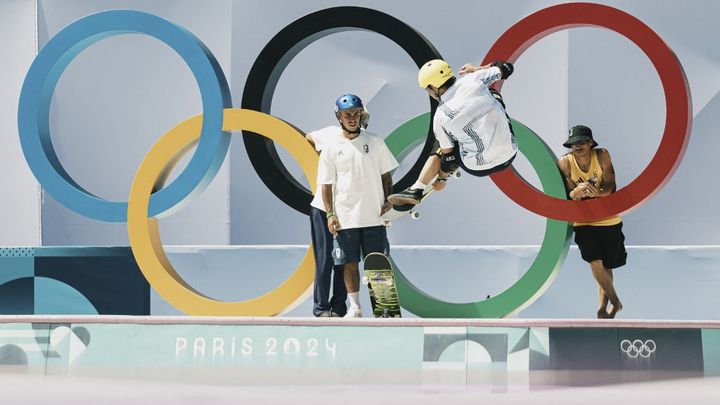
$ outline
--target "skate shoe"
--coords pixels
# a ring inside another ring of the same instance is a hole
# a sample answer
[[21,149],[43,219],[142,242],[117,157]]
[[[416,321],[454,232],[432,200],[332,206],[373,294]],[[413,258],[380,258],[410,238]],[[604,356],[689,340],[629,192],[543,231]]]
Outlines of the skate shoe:
[[423,190],[419,188],[409,188],[399,193],[393,194],[388,197],[388,201],[395,206],[399,206],[408,204],[415,205],[419,204],[422,198],[423,194]]
[[360,307],[358,306],[352,305],[348,310],[348,311],[344,317],[345,318],[361,318],[363,317],[362,312]]

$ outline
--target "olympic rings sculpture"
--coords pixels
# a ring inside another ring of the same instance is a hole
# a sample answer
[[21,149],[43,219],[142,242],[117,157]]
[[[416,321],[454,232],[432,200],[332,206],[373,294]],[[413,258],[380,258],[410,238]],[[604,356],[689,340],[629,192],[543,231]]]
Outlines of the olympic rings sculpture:
[[[402,307],[418,316],[432,318],[444,317],[467,318],[499,318],[508,316],[521,310],[531,303],[549,286],[563,263],[568,251],[571,227],[567,222],[547,219],[544,237],[538,255],[522,277],[502,293],[481,301],[465,303],[450,303],[432,297],[424,293],[403,274],[399,266],[395,264],[396,283]],[[556,167],[556,157],[542,139],[520,122],[512,120],[513,130],[521,153],[527,158],[538,175],[544,191],[553,196],[560,197],[565,195],[564,181]],[[418,132],[402,131],[406,128],[402,126],[388,136],[386,140],[394,155],[401,155],[407,146],[419,139],[396,140],[395,137],[402,138],[404,133],[418,134]],[[422,119],[429,122],[431,114],[427,113],[410,121],[411,125],[418,125],[417,120]]]
[[[283,71],[294,57],[306,47],[319,39],[331,34],[346,31],[362,29],[381,34],[394,42],[409,54],[418,68],[429,60],[441,58],[440,54],[431,43],[418,32],[403,22],[387,14],[375,10],[358,7],[336,7],[308,14],[285,27],[263,48],[248,74],[241,104],[242,108],[270,113],[273,93]],[[300,212],[309,215],[312,194],[296,181],[289,173],[278,156],[273,144],[265,138],[246,134],[244,139],[249,158],[254,168],[268,188],[285,203]],[[423,159],[418,159],[404,177],[394,184],[394,189],[404,189],[411,185],[419,175],[424,163]],[[430,124],[425,131],[427,137],[421,155],[427,157],[435,141]],[[432,113],[438,104],[428,97]]]
[[[690,137],[692,121],[692,109],[689,86],[682,66],[673,52],[655,32],[640,20],[624,12],[604,5],[584,3],[570,3],[543,9],[521,20],[503,34],[490,49],[484,61],[505,60],[513,62],[529,47],[538,40],[558,31],[574,27],[587,26],[606,28],[623,35],[637,45],[648,57],[660,76],[666,100],[666,113],[665,128],[658,150],[646,169],[628,185],[603,198],[578,201],[555,198],[545,195],[532,187],[512,170],[507,170],[491,175],[492,179],[507,196],[523,207],[545,217],[569,221],[588,222],[628,212],[650,198],[666,184],[675,172],[683,156]],[[498,90],[503,86],[501,81],[497,86]]]
[[[203,120],[203,116],[196,116],[181,123],[158,140],[142,161],[131,187],[128,205],[128,232],[133,253],[141,270],[150,283],[162,297],[177,308],[191,315],[273,315],[281,313],[305,298],[314,279],[314,257],[310,246],[299,266],[288,279],[269,293],[260,297],[240,302],[222,302],[203,295],[186,283],[175,271],[164,253],[156,220],[148,217],[148,205],[151,193],[169,170],[201,137],[199,129]],[[302,137],[298,136],[298,130],[277,118],[256,111],[240,109],[226,109],[223,128],[228,131],[247,130],[265,134],[282,145],[300,162],[304,173],[314,189],[318,159],[313,147]]]
[[[262,51],[249,75],[240,109],[233,109],[226,79],[213,55],[194,35],[167,20],[139,11],[107,11],[85,17],[64,28],[41,49],[26,76],[19,101],[18,124],[22,148],[31,170],[45,190],[65,206],[82,215],[102,221],[127,222],[131,246],[141,271],[155,290],[175,307],[193,315],[276,315],[288,310],[306,297],[312,284],[314,262],[311,248],[291,276],[277,288],[263,296],[241,302],[220,302],[193,290],[173,269],[163,250],[156,218],[169,214],[201,192],[215,176],[227,152],[232,131],[242,130],[250,159],[265,184],[287,205],[307,214],[312,194],[292,178],[279,160],[273,142],[280,142],[298,162],[313,188],[318,158],[299,130],[268,114],[275,85],[290,60],[314,40],[336,32],[359,29],[380,33],[400,45],[418,65],[441,55],[422,35],[398,19],[375,10],[358,7],[335,7],[312,13],[293,22],[276,35]],[[539,175],[544,192],[536,190],[510,169],[491,176],[492,180],[516,203],[549,219],[540,253],[524,276],[503,293],[484,301],[461,304],[442,302],[420,291],[398,270],[398,289],[403,307],[421,317],[505,317],[527,306],[545,290],[563,262],[569,245],[570,225],[564,221],[590,221],[625,212],[647,200],[667,182],[681,160],[689,138],[692,112],[687,82],[681,65],[657,34],[639,20],[613,7],[583,3],[570,3],[545,8],[521,20],[502,35],[483,60],[505,59],[514,62],[525,49],[552,32],[578,26],[598,26],[618,32],[632,40],[647,54],[660,75],[667,102],[666,126],[660,147],[647,169],[627,187],[603,199],[579,202],[566,201],[563,183],[555,166],[556,157],[538,136],[518,121],[513,122],[521,151]],[[82,188],[65,171],[53,150],[48,123],[49,107],[55,86],[65,68],[83,49],[104,38],[132,31],[152,36],[172,47],[188,64],[200,87],[204,114],[188,119],[171,130],[152,147],[139,167],[131,187],[128,202],[111,202],[98,198]],[[408,121],[385,139],[397,157],[424,140],[423,152],[411,169],[394,187],[405,188],[416,178],[433,143],[430,124],[436,105],[430,102],[430,112]],[[179,159],[194,145],[198,145],[187,167],[171,184],[157,191]]]
[[36,178],[46,191],[62,204],[81,215],[101,221],[126,222],[127,203],[107,201],[91,194],[78,185],[63,168],[57,157],[50,138],[49,119],[50,102],[57,83],[64,70],[79,53],[91,45],[105,38],[131,32],[145,34],[156,38],[170,46],[184,59],[198,82],[205,118],[202,129],[202,134],[195,153],[185,169],[171,184],[152,196],[150,214],[154,216],[178,209],[192,197],[204,190],[217,173],[229,148],[230,137],[226,134],[221,135],[223,109],[232,106],[229,88],[225,77],[216,59],[200,40],[183,28],[151,14],[127,10],[117,10],[90,15],[75,22],[62,30],[47,43],[38,54],[29,69],[21,90],[18,113],[18,126],[21,145],[27,162]]

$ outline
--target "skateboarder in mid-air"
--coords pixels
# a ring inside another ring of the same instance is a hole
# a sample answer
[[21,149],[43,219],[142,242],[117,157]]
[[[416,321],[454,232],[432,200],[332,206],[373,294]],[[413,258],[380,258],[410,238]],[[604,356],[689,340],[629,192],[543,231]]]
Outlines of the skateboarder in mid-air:
[[421,200],[426,188],[435,180],[433,186],[435,190],[442,190],[449,175],[460,167],[467,172],[476,176],[486,176],[505,169],[510,166],[517,153],[517,145],[500,93],[488,87],[496,81],[507,79],[514,71],[513,65],[507,62],[498,61],[488,65],[480,66],[466,64],[459,70],[460,78],[455,77],[447,61],[437,59],[430,61],[423,65],[418,74],[418,81],[421,88],[426,89],[430,96],[439,102],[433,121],[433,130],[436,138],[435,151],[428,159],[417,181],[405,191],[390,195],[388,199],[393,205],[418,204]]

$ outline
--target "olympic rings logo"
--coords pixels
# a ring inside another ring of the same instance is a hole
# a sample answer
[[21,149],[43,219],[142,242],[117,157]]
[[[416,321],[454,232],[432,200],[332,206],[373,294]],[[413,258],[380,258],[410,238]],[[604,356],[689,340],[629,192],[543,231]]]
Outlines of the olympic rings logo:
[[[156,218],[173,212],[203,191],[215,176],[228,150],[232,131],[243,131],[248,156],[261,179],[279,199],[300,212],[308,213],[312,193],[293,180],[278,157],[273,142],[279,142],[297,160],[314,190],[317,156],[300,131],[289,124],[269,115],[273,92],[282,73],[294,56],[317,39],[337,32],[360,29],[379,33],[402,47],[419,67],[425,61],[442,57],[429,41],[407,24],[380,11],[359,7],[334,7],[309,14],[284,27],[263,49],[249,73],[240,108],[232,108],[229,86],[215,57],[191,32],[159,17],[138,11],[114,10],[86,16],[60,31],[39,52],[27,74],[19,100],[18,125],[22,148],[31,170],[45,190],[66,207],[82,215],[102,221],[127,222],[131,247],[141,271],[155,290],[173,306],[192,315],[275,315],[288,310],[308,296],[314,278],[312,248],[289,278],[266,295],[240,302],[221,302],[205,296],[186,283],[172,267],[163,250]],[[421,317],[505,317],[527,306],[547,288],[567,254],[571,229],[567,221],[592,221],[628,211],[652,196],[667,182],[680,161],[689,138],[691,110],[688,85],[681,65],[659,36],[639,20],[610,6],[571,2],[543,9],[521,20],[502,35],[489,51],[484,61],[503,59],[513,62],[533,43],[556,31],[581,26],[603,27],[624,34],[647,54],[660,75],[666,97],[667,109],[666,125],[660,147],[647,169],[627,187],[601,200],[567,201],[563,182],[555,166],[556,158],[539,136],[517,121],[512,121],[520,150],[538,173],[543,190],[538,192],[511,169],[491,176],[492,180],[517,204],[548,218],[540,252],[526,273],[507,290],[485,301],[457,304],[434,299],[413,285],[396,266],[398,289],[403,307]],[[160,138],[146,155],[134,178],[127,202],[106,201],[86,191],[71,178],[59,162],[51,142],[48,115],[53,92],[66,66],[84,49],[103,38],[130,32],[152,36],[174,49],[188,65],[200,88],[203,114],[184,121]],[[432,146],[431,117],[437,105],[430,100],[430,112],[407,121],[386,138],[386,143],[399,159],[413,146],[424,141],[423,152],[410,170],[394,187],[400,189],[409,186],[419,173]],[[185,169],[169,185],[162,187],[173,166],[194,146],[198,145]]]
[[647,358],[651,356],[656,350],[657,346],[654,340],[650,339],[644,341],[637,339],[632,341],[625,339],[620,342],[620,349],[630,358],[639,358],[637,357]]

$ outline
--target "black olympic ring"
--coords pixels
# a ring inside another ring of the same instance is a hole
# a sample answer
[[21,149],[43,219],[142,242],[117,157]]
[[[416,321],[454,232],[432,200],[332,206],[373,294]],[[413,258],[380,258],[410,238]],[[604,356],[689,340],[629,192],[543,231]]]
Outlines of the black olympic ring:
[[[379,11],[360,7],[344,6],[321,10],[304,16],[288,25],[275,35],[259,54],[248,75],[242,98],[241,107],[270,114],[273,95],[280,77],[292,59],[306,47],[319,39],[332,34],[346,31],[363,30],[371,31],[382,35],[399,45],[413,60],[419,68],[429,60],[443,58],[430,42],[420,33],[399,19]],[[265,185],[282,201],[299,212],[309,215],[312,194],[291,175],[280,159],[273,142],[267,138],[248,131],[243,131],[244,143],[251,163]],[[395,190],[407,188],[417,179],[434,142],[434,136],[430,125],[426,142],[418,160],[406,174],[394,186]],[[431,118],[438,104],[430,98]]]
[[620,346],[621,350],[625,353],[631,358],[636,358],[639,356],[644,358],[648,358],[653,353],[656,351],[657,346],[654,340],[650,339],[643,341],[639,339],[632,341],[626,339],[621,341]]

